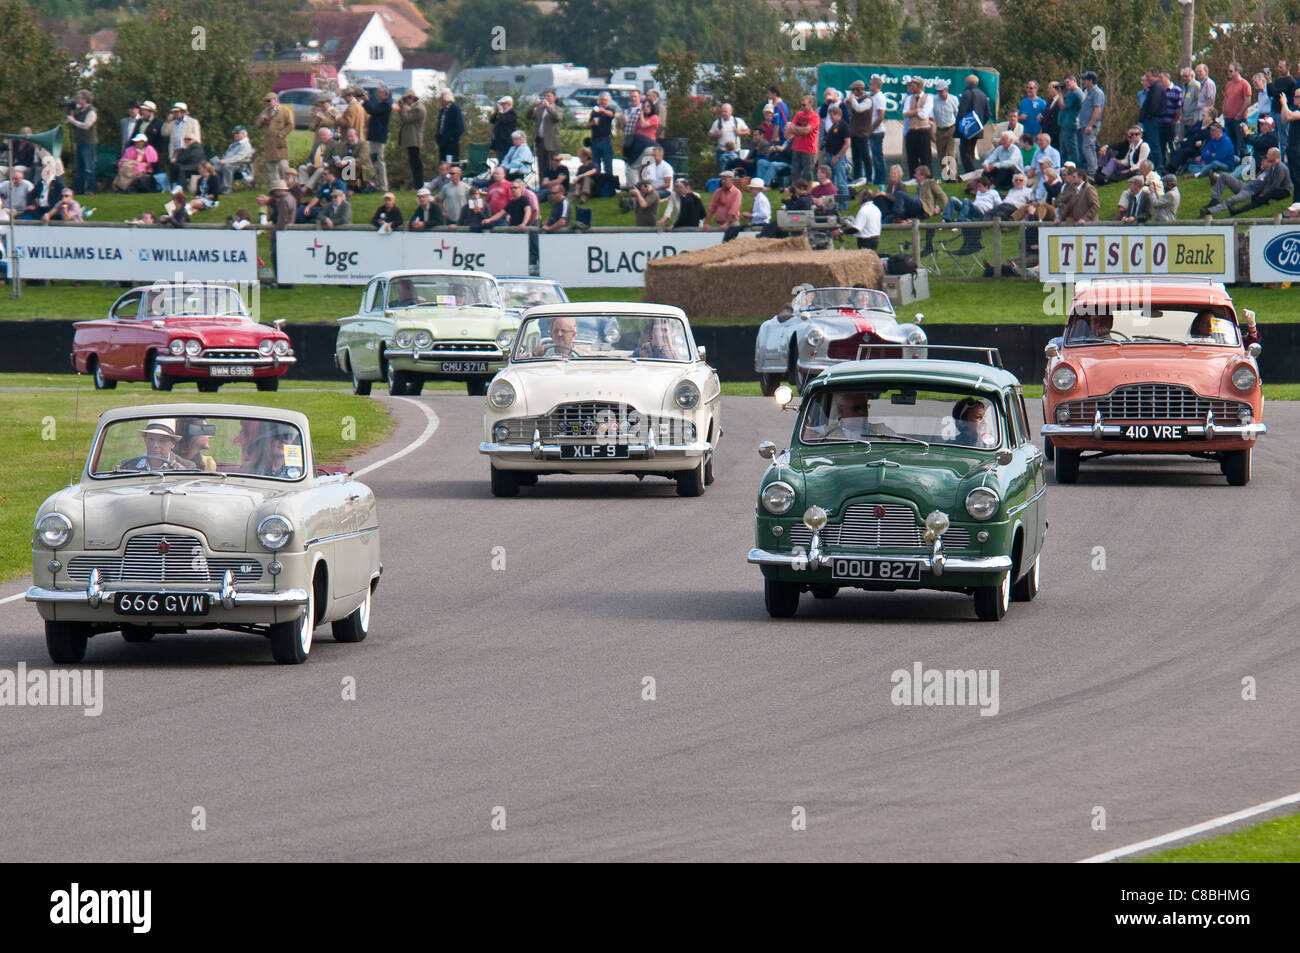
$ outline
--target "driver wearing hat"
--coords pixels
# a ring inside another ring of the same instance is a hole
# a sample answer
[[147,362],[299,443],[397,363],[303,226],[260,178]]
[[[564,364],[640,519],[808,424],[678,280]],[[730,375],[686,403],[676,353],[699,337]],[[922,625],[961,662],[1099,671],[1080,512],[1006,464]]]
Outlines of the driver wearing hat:
[[115,471],[151,471],[199,469],[193,462],[177,456],[174,451],[179,439],[174,419],[154,419],[147,422],[146,427],[137,431],[143,437],[145,449],[143,454],[123,460]]

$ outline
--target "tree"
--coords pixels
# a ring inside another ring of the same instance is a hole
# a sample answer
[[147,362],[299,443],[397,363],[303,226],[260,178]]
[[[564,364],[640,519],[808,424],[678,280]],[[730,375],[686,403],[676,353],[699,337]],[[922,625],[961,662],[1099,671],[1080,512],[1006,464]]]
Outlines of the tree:
[[66,114],[60,103],[62,97],[71,96],[81,84],[79,70],[66,53],[54,44],[37,19],[34,11],[25,0],[0,0],[0,89],[5,91],[0,100],[0,132],[16,132],[25,124],[38,133],[63,122]]

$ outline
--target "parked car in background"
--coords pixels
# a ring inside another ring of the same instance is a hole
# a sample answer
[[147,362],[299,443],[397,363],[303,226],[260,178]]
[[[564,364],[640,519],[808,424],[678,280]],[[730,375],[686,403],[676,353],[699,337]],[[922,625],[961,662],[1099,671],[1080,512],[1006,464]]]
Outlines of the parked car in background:
[[1251,478],[1251,453],[1256,439],[1268,432],[1263,420],[1264,402],[1257,359],[1261,344],[1247,342],[1233,303],[1223,284],[1207,278],[1141,278],[1093,279],[1077,289],[1063,335],[1048,344],[1043,400],[1044,434],[1059,483],[1076,483],[1082,455],[1143,454],[1189,455],[1216,460],[1229,485],[1244,486]]
[[504,366],[505,358],[519,324],[518,315],[506,309],[491,273],[449,270],[395,270],[375,275],[364,288],[359,312],[340,319],[335,348],[335,366],[351,376],[354,394],[369,394],[374,381],[386,381],[390,395],[419,395],[426,380],[465,381],[469,395],[483,396],[493,375]]
[[763,393],[769,397],[783,380],[803,388],[810,379],[836,363],[867,357],[874,358],[918,357],[923,355],[927,337],[917,323],[899,323],[888,294],[883,291],[858,287],[816,287],[801,285],[793,289],[791,302],[760,325],[756,340],[755,363]]
[[[1018,379],[1000,366],[996,351],[967,348],[931,348],[936,352],[986,356],[992,363],[942,359],[876,360],[841,363],[810,382],[798,408],[789,449],[778,452],[774,443],[763,441],[758,452],[771,463],[759,484],[754,546],[747,558],[763,572],[766,608],[772,617],[792,617],[805,590],[818,599],[833,598],[843,587],[876,591],[934,589],[972,594],[977,617],[987,622],[1002,619],[1012,601],[1031,601],[1039,589],[1040,557],[1047,530],[1042,452],[1034,445]],[[790,387],[780,388],[779,404],[791,399]]]
[[[277,94],[281,103],[292,107],[294,119],[295,128],[304,129],[309,128],[313,117],[312,112],[320,97],[328,91],[310,87],[298,87],[284,90]],[[346,106],[346,101],[340,96],[332,95],[332,103],[341,109]]]
[[497,284],[506,309],[520,315],[529,308],[544,305],[569,303],[569,299],[562,285],[556,280],[532,277],[507,277],[497,277]]
[[297,361],[280,321],[268,327],[253,319],[235,286],[217,283],[160,283],[132,288],[117,299],[106,318],[74,323],[72,361],[75,371],[92,375],[96,389],[113,389],[119,381],[149,381],[154,390],[169,391],[177,383],[193,381],[200,392],[216,392],[223,383],[252,380],[261,391],[276,391],[280,379]]
[[360,642],[368,634],[372,596],[382,572],[375,498],[370,489],[346,473],[326,474],[316,463],[307,416],[275,408],[238,405],[175,403],[118,408],[101,415],[80,481],[46,498],[36,514],[32,547],[33,584],[25,593],[44,619],[48,652],[56,664],[79,664],[91,637],[119,631],[127,642],[146,643],[158,634],[220,629],[266,635],[277,663],[296,664],[307,659],[317,627],[330,622],[336,642]]
[[606,474],[659,475],[675,481],[679,496],[700,496],[713,481],[713,456],[721,431],[721,387],[716,373],[705,362],[703,349],[696,346],[684,311],[664,305],[602,302],[543,306],[527,310],[514,343],[507,368],[497,375],[489,388],[481,452],[490,458],[491,491],[497,497],[510,497],[545,474]]

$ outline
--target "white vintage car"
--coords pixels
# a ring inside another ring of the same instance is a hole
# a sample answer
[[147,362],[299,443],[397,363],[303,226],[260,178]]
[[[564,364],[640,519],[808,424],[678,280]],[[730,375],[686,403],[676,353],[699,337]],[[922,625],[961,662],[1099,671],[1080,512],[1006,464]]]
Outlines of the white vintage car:
[[662,476],[675,480],[680,496],[699,496],[713,480],[713,455],[720,433],[721,388],[716,372],[705,363],[704,349],[696,347],[685,312],[672,306],[629,303],[585,303],[536,307],[526,311],[506,368],[495,377],[489,388],[481,452],[490,458],[491,489],[495,496],[516,496],[521,485],[535,484],[539,474],[609,473]]
[[908,358],[924,356],[925,332],[915,323],[899,323],[888,294],[882,291],[858,287],[832,287],[816,288],[806,284],[794,287],[792,301],[760,325],[756,341],[755,366],[764,396],[772,396],[780,382],[786,381],[801,388],[828,367],[837,363],[865,358]]
[[80,482],[51,495],[37,511],[33,540],[33,586],[25,593],[45,621],[47,648],[55,664],[80,663],[91,636],[119,631],[127,642],[147,642],[157,633],[226,629],[266,635],[277,663],[294,665],[307,659],[316,627],[330,621],[335,641],[359,642],[368,634],[372,596],[382,571],[375,499],[370,489],[346,473],[329,473],[315,464],[308,418],[301,413],[257,406],[182,403],[119,408],[102,414]]

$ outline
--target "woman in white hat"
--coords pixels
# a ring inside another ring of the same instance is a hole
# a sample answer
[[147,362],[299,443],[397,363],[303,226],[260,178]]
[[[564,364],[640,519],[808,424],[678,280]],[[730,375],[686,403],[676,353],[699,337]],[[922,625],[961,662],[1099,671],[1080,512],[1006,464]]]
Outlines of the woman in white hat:
[[158,158],[156,150],[149,144],[147,134],[138,131],[118,162],[118,172],[114,179],[112,186],[114,191],[123,192],[151,191],[153,186],[152,176],[156,169]]

